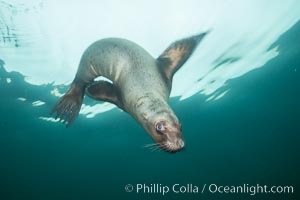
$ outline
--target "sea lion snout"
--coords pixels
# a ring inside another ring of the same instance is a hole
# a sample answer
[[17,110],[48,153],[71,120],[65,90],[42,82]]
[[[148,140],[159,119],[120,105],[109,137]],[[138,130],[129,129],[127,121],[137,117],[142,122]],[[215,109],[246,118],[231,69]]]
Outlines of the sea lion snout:
[[164,150],[171,152],[176,152],[182,150],[184,148],[185,144],[183,139],[182,136],[175,136],[174,138],[170,139],[169,139],[165,142],[166,146],[166,149]]
[[185,144],[183,140],[181,139],[177,141],[177,145],[181,148],[183,148]]
[[167,140],[163,142],[163,143],[159,146],[163,149],[168,152],[173,153],[177,152],[183,149],[185,145],[184,140],[181,138],[177,138],[172,140]]

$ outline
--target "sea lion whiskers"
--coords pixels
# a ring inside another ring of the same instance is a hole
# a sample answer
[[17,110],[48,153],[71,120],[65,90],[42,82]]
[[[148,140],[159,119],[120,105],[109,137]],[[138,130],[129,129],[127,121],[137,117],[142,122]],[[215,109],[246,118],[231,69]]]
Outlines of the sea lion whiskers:
[[152,151],[150,152],[158,152],[162,150],[167,150],[164,148],[167,148],[167,144],[165,143],[157,143],[157,144],[154,148],[152,145]]
[[160,152],[161,150],[165,150],[166,151],[168,147],[167,148],[168,144],[166,143],[157,143],[156,147],[154,149],[153,147],[151,152]]
[[158,143],[149,143],[151,144],[147,144],[142,147],[147,147],[145,148],[158,145]]
[[156,146],[153,148],[152,148],[151,152],[155,152],[156,151],[161,147],[158,145]]
[[161,143],[150,143],[152,144],[147,144],[142,147],[147,148],[148,148],[152,150],[157,147],[160,147]]
[[152,151],[150,152],[154,152],[158,150],[159,151],[163,150],[162,149],[162,146],[166,145],[162,142],[160,143],[153,143],[144,145],[143,147],[148,148],[150,148],[148,149]]

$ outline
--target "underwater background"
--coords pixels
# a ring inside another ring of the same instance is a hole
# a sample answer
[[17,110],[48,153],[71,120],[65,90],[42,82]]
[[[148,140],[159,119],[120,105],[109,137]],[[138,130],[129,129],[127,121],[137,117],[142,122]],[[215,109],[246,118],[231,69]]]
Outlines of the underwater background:
[[[104,1],[91,1],[91,6],[104,12],[101,20],[92,15],[89,21],[79,19],[88,13],[82,3],[72,10],[70,3],[42,1],[0,1],[0,186],[0,200],[39,199],[47,200],[86,199],[90,200],[105,199],[298,199],[300,184],[300,135],[300,6],[298,1],[260,1],[240,1],[213,1],[209,5],[204,1],[186,1],[170,7],[171,1],[166,1],[158,9],[153,21],[148,10],[156,8],[158,2],[139,3],[135,1],[126,4],[116,0],[111,4]],[[86,97],[80,114],[72,126],[67,128],[49,115],[51,109],[58,99],[67,89],[76,71],[77,64],[83,51],[91,42],[111,35],[128,38],[140,44],[154,56],[159,55],[174,40],[210,29],[210,35],[199,46],[189,62],[175,75],[172,94],[169,103],[182,123],[186,149],[174,154],[143,147],[153,141],[131,116],[108,103],[98,102]],[[221,194],[201,191],[203,184],[212,184],[233,186],[244,185],[293,186],[293,194]],[[138,184],[158,184],[171,186],[177,183],[183,185],[191,184],[199,187],[199,193],[170,193],[163,195],[159,193],[126,192],[125,185],[132,184],[134,188]],[[236,21],[229,17],[233,24],[216,23],[222,20],[218,13],[227,13],[223,11],[233,6],[238,12],[231,15],[241,19]],[[77,24],[82,25],[99,24],[99,19],[103,24],[97,32],[106,32],[99,35],[88,30],[77,29]],[[43,24],[45,19],[37,17],[51,11],[49,7],[59,10],[50,17],[55,22]],[[117,17],[110,18],[109,12],[122,14],[122,10],[126,10],[126,18],[121,20]],[[67,28],[58,33],[55,23],[60,23]],[[205,11],[205,19],[189,11]],[[83,11],[76,16],[72,13],[81,7]],[[270,26],[264,26],[263,21],[269,17]],[[183,25],[185,30],[180,26],[190,20],[193,26]],[[255,24],[264,31],[260,33],[251,23]],[[252,21],[246,18],[252,15],[256,18]],[[205,9],[216,7],[210,12]],[[74,21],[66,22],[74,16]],[[117,24],[121,26],[108,28]],[[78,49],[74,50],[78,42]]]

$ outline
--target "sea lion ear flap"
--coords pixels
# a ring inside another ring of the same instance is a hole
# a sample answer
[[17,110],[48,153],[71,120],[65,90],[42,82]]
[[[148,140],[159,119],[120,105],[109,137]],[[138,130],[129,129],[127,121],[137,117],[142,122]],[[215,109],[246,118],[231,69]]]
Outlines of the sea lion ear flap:
[[170,80],[172,80],[172,78],[175,73],[188,59],[192,54],[200,42],[205,36],[208,33],[206,32],[197,35],[179,40],[174,42],[156,59],[159,67],[162,73]]

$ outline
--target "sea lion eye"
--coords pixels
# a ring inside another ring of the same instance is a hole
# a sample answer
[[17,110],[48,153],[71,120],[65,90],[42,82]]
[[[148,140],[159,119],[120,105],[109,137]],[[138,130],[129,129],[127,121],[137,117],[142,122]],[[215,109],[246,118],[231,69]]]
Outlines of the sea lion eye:
[[165,128],[163,124],[162,123],[158,123],[156,126],[156,130],[159,132],[161,132],[165,130]]

